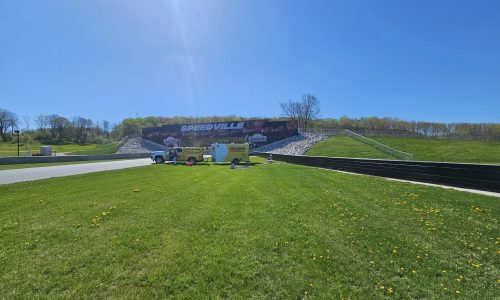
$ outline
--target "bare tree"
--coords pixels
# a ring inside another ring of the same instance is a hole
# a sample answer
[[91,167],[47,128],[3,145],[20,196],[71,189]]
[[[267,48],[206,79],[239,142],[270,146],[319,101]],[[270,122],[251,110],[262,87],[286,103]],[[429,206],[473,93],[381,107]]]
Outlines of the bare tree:
[[96,135],[98,136],[101,135],[102,131],[102,129],[101,129],[99,120],[96,120],[94,124],[95,134]]
[[93,124],[92,120],[84,118],[80,116],[78,116],[74,118],[72,123],[75,128],[76,135],[75,138],[77,143],[81,144],[85,143],[90,132]]
[[294,101],[290,100],[286,103],[281,103],[282,114],[287,117],[298,122],[299,128],[305,128],[310,125],[312,121],[318,118],[320,114],[320,103],[316,96],[308,94],[304,94],[301,101]]
[[301,108],[301,103],[297,101],[294,101],[290,100],[286,103],[280,103],[281,108],[282,110],[282,114],[287,117],[288,117],[293,120],[298,120],[301,113],[300,114]]
[[[7,132],[8,128],[11,127],[13,123],[17,118],[14,113],[4,109],[0,109],[0,134],[2,138],[3,141],[6,141],[8,139]],[[13,131],[13,127],[12,127],[12,131]]]
[[40,131],[41,132],[45,132],[45,130],[49,122],[48,117],[44,115],[39,115],[35,117],[35,122],[37,126]]
[[53,114],[53,115],[46,116],[47,120],[47,125],[50,125],[51,133],[51,137],[54,138],[56,137],[56,133],[57,133],[56,129],[57,125],[57,122],[56,122],[59,117],[57,114]]
[[304,95],[303,95],[301,104],[302,108],[302,127],[306,128],[307,127],[309,126],[312,121],[317,119],[320,115],[320,103],[316,96],[308,94]]
[[110,125],[109,121],[105,120],[103,122],[103,132],[106,137],[108,137],[109,133]]
[[69,120],[64,117],[58,117],[60,116],[56,117],[52,121],[54,125],[54,131],[59,135],[58,140],[61,141],[64,139],[67,129],[71,127],[73,125],[72,124]]
[[30,124],[31,118],[28,116],[23,116],[23,120],[25,127],[25,131],[29,131],[30,129]]
[[9,116],[8,121],[8,125],[11,129],[11,135],[15,135],[14,134],[15,129],[19,127],[20,126],[18,126],[20,122],[19,119],[15,113],[11,113]]

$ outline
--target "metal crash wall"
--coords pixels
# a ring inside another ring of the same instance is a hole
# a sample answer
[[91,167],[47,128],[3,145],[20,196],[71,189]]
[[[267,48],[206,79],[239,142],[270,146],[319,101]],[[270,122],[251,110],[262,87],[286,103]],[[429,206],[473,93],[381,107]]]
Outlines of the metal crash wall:
[[[338,157],[309,156],[295,155],[272,154],[274,160],[303,165],[370,175],[437,184],[495,192],[500,193],[500,165],[431,162],[375,159],[342,158]],[[256,152],[251,154],[265,158],[269,157],[270,153]]]

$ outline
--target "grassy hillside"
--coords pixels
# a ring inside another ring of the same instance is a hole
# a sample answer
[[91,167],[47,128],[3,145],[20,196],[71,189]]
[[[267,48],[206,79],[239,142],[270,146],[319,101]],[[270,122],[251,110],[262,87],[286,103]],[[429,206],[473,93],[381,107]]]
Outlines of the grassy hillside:
[[[109,144],[88,144],[84,145],[74,144],[52,145],[52,150],[60,153],[64,152],[68,153],[72,152],[71,154],[77,152],[86,153],[82,155],[91,155],[91,153],[108,154],[109,151],[114,150],[116,151],[116,147],[117,143],[113,143]],[[17,156],[17,142],[4,142],[0,144],[0,157],[11,156]],[[33,141],[30,146],[31,153],[39,153],[41,143],[37,141]],[[21,143],[20,146],[20,155],[24,157],[26,153],[26,149],[25,145]]]
[[[468,141],[438,140],[411,138],[375,137],[371,139],[396,149],[413,154],[415,160],[430,161],[458,162],[477,163],[487,163],[500,164],[500,142]],[[344,157],[396,159],[379,150],[348,136],[334,136],[313,146],[305,155],[334,156]]]
[[0,187],[0,298],[188,298],[279,298],[294,299],[306,297],[367,299],[406,298],[451,299],[458,296],[467,299],[492,299],[500,294],[500,224],[500,206],[495,198],[433,187],[428,187],[293,165],[276,163],[255,165],[247,169],[231,169],[227,166],[201,165],[192,167],[159,165],[10,185]]
[[400,150],[414,154],[414,159],[428,161],[466,162],[473,163],[489,163],[500,164],[500,142],[470,141],[442,140],[407,138],[394,138],[380,137],[373,139],[379,142]]
[[114,143],[95,145],[95,148],[91,149],[81,150],[68,153],[71,155],[96,155],[111,154],[115,153],[118,149],[118,142],[114,142]]
[[370,158],[393,159],[393,157],[375,148],[348,136],[333,136],[314,145],[305,155],[321,156],[342,157]]

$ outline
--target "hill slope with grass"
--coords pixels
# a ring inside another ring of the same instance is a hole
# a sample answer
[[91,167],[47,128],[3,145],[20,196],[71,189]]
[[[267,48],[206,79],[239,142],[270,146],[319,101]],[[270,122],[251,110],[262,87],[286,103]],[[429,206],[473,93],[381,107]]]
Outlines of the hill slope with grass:
[[93,148],[71,152],[68,154],[73,155],[98,155],[111,154],[115,153],[118,149],[118,142],[112,142],[114,143],[102,144],[98,144]]
[[312,146],[304,155],[320,156],[343,157],[366,158],[395,159],[393,157],[375,148],[349,136],[333,136],[325,140],[319,142]]
[[227,165],[198,165],[194,167],[159,165],[0,186],[0,298],[121,298],[301,298],[305,297],[366,299],[405,298],[451,299],[459,296],[468,299],[492,299],[500,294],[500,236],[500,206],[495,198],[462,192],[280,163],[257,164],[247,168],[231,170]]
[[[395,149],[413,154],[414,160],[429,161],[457,162],[472,163],[485,163],[500,164],[500,142],[443,140],[411,138],[381,137],[373,137],[372,139]],[[306,154],[307,155],[346,157],[366,158],[397,159],[373,147],[351,137],[347,136],[334,136],[314,145]]]
[[402,151],[408,152],[414,154],[414,160],[433,161],[455,162],[478,163],[487,163],[500,164],[500,141],[496,142],[480,141],[466,141],[450,140],[430,139],[408,138],[374,137],[373,139],[379,142]]
[[[43,144],[35,140],[30,145],[30,150],[32,154],[39,153],[41,145],[47,145],[52,147],[52,150],[58,153],[67,153],[73,155],[86,155],[107,154],[111,154],[116,152],[118,143],[115,142],[106,144],[86,144],[82,145],[74,143],[69,143],[58,145]],[[2,142],[0,145],[0,157],[17,156],[17,142]],[[26,146],[22,143],[20,143],[20,155],[25,157],[26,153]]]

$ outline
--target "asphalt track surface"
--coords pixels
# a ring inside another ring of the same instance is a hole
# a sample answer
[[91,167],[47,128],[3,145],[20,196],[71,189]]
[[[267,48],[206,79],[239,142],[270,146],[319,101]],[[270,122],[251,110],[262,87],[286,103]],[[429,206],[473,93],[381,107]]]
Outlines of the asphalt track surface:
[[87,163],[53,166],[18,169],[6,170],[0,170],[0,184],[6,184],[29,181],[58,177],[97,172],[104,171],[121,169],[142,166],[146,166],[152,164],[151,158],[142,159],[122,160],[101,162]]

